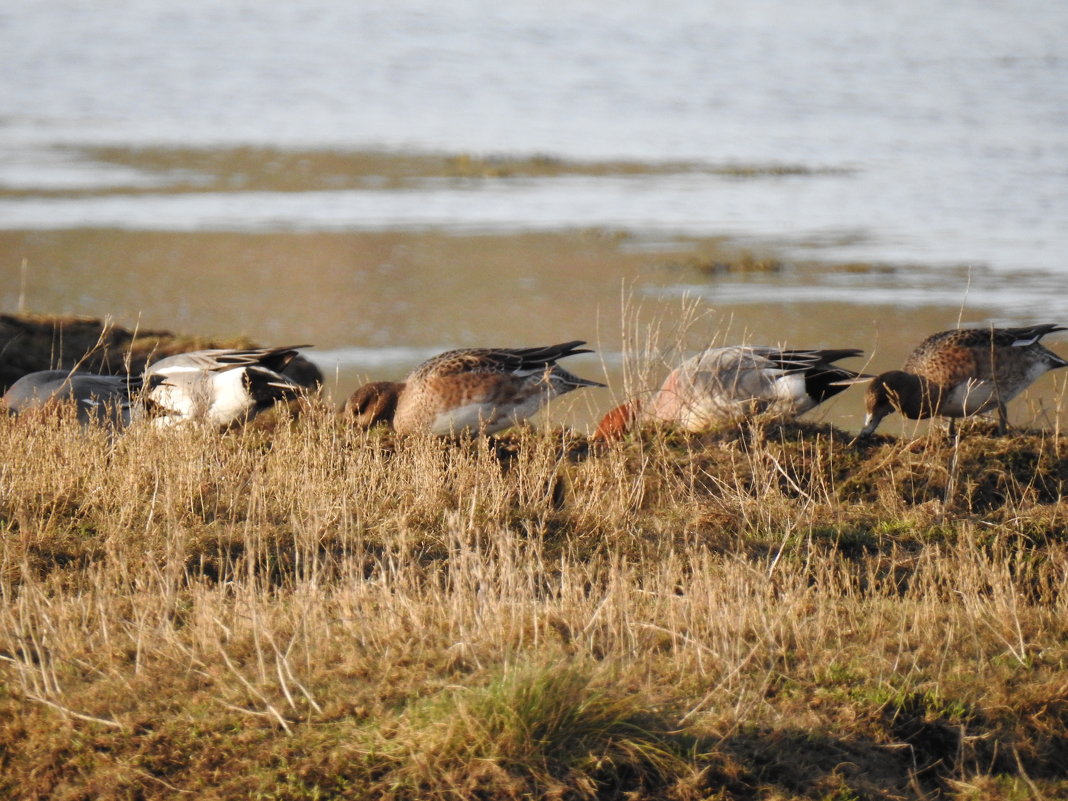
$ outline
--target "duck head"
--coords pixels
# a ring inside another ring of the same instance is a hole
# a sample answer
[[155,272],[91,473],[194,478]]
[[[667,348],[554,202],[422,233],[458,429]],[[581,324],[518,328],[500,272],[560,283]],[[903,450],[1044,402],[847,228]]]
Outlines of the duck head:
[[363,385],[353,392],[346,403],[344,409],[345,414],[350,417],[357,427],[368,429],[379,423],[385,423],[391,427],[400,395],[405,386],[402,382],[379,381]]
[[630,401],[614,408],[602,418],[593,436],[594,439],[610,442],[623,438],[636,422],[640,409],[638,401]]
[[931,416],[934,411],[925,383],[919,376],[898,370],[884,373],[875,377],[868,388],[866,396],[866,416],[864,425],[858,436],[865,437],[873,433],[883,418],[894,412],[898,412],[911,419],[921,419]]

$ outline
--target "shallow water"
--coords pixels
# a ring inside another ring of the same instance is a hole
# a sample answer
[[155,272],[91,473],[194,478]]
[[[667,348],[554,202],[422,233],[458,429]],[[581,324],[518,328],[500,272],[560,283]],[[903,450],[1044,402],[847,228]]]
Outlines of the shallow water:
[[[4,307],[115,316],[119,322],[285,341],[314,341],[342,372],[400,371],[419,355],[453,345],[520,344],[584,336],[602,344],[611,378],[625,343],[622,295],[643,305],[642,325],[673,316],[684,296],[715,317],[709,329],[769,341],[874,348],[887,367],[931,329],[957,322],[1064,320],[1068,245],[1068,5],[1035,0],[1006,4],[975,0],[936,5],[878,0],[858,6],[839,0],[700,3],[600,2],[505,4],[483,0],[357,4],[333,0],[289,3],[35,0],[0,9],[0,194],[0,294]],[[562,160],[562,170],[397,173],[374,159],[409,152]],[[772,253],[778,267],[768,273],[712,275],[692,268],[722,236],[741,249]],[[296,154],[215,174],[180,153],[190,148],[236,161],[246,144]],[[328,150],[338,153],[337,181],[293,182],[288,172]],[[178,154],[163,167],[142,156],[153,145]],[[620,158],[649,169],[596,168]],[[115,145],[129,157],[103,158],[100,145]],[[345,173],[357,160],[372,165],[350,181]],[[612,244],[590,257],[590,236]],[[848,269],[812,269],[810,262],[849,265]]]
[[434,185],[389,196],[366,193],[300,198],[248,197],[234,210],[218,197],[74,199],[44,203],[30,198],[0,207],[4,227],[123,224],[154,227],[448,225],[507,226],[604,225],[766,236],[817,247],[829,258],[985,265],[1001,270],[1064,271],[1068,212],[1068,5],[1040,0],[1007,4],[973,0],[951,4],[811,2],[682,2],[665,11],[653,2],[503,4],[486,0],[357,4],[333,0],[282,4],[190,2],[85,3],[39,0],[0,11],[0,134],[0,184],[25,187],[152,183],[154,177],[97,168],[43,149],[55,144],[206,145],[259,143],[285,147],[537,154],[590,159],[616,158],[847,168],[842,175],[735,181],[705,175],[512,182],[461,189]]

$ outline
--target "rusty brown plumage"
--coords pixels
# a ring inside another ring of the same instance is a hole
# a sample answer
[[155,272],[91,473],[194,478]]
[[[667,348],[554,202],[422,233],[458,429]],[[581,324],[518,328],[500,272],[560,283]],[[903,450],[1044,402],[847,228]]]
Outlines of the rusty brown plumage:
[[378,383],[359,388],[346,407],[361,426],[387,420],[400,433],[428,432],[439,435],[456,435],[465,432],[489,434],[510,427],[533,415],[550,399],[585,386],[604,386],[597,382],[577,377],[555,363],[558,359],[591,351],[580,347],[585,342],[574,341],[551,346],[515,349],[462,349],[445,352],[419,365],[402,384]]

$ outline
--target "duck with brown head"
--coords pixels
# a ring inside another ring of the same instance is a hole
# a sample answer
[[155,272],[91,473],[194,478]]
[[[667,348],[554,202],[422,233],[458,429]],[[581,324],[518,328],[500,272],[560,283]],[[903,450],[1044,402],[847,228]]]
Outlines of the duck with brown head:
[[375,382],[359,388],[348,400],[345,410],[358,426],[369,427],[383,421],[402,434],[427,433],[442,436],[457,436],[463,433],[491,434],[513,426],[535,414],[550,399],[585,386],[600,387],[604,384],[577,377],[555,363],[558,359],[591,351],[580,347],[585,342],[574,341],[551,346],[513,349],[478,348],[454,350],[438,355],[419,366],[402,382]]
[[915,420],[938,416],[949,417],[952,434],[955,419],[991,411],[997,411],[999,435],[1007,429],[1007,403],[1047,371],[1068,366],[1067,361],[1040,344],[1039,340],[1047,334],[1068,329],[1055,324],[1042,324],[1029,327],[952,329],[929,336],[909,356],[902,369],[886,372],[876,377],[869,386],[866,399],[867,415],[860,437],[872,435],[883,418],[896,411]]

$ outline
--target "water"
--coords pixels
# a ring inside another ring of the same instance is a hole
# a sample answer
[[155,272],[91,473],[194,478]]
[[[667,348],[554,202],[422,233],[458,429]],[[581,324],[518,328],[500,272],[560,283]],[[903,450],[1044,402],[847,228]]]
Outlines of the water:
[[[872,232],[863,255],[901,260],[980,262],[1000,267],[1056,269],[1068,247],[1068,5],[1043,1],[998,3],[981,0],[937,5],[914,2],[684,2],[667,11],[656,2],[402,2],[370,4],[326,0],[290,3],[38,0],[8,5],[0,15],[0,180],[11,186],[58,185],[55,157],[38,173],[29,168],[47,144],[176,144],[263,143],[294,147],[392,148],[487,153],[543,153],[576,158],[692,159],[720,163],[782,163],[855,169],[848,178],[816,182],[765,180],[724,188],[718,179],[693,180],[684,188],[605,186],[596,190],[600,218],[629,225],[704,225],[708,231],[822,235],[828,228]],[[629,214],[627,196],[634,192],[667,193],[675,212]],[[517,187],[513,224],[529,215],[527,187]],[[407,222],[424,199],[411,194],[394,219]],[[479,209],[501,203],[494,189],[484,198],[467,198]],[[68,185],[83,187],[87,174],[69,166]],[[99,213],[88,200],[83,211],[91,225]],[[556,186],[562,198],[586,187]]]
[[[507,225],[601,224],[777,236],[786,243],[823,241],[830,257],[983,264],[999,269],[1061,270],[1068,235],[1068,4],[1044,2],[926,4],[915,2],[684,2],[667,9],[654,2],[469,2],[364,4],[329,0],[291,3],[37,0],[9,4],[0,17],[0,181],[9,186],[79,186],[152,181],[151,176],[107,175],[40,150],[54,144],[267,144],[288,147],[380,148],[553,155],[570,158],[688,159],[712,163],[777,164],[850,168],[847,176],[726,182],[714,176],[503,185],[459,193],[435,187],[386,199],[353,193],[330,215],[314,197],[298,203],[251,197],[245,216],[223,219],[240,226]],[[132,224],[195,227],[213,219],[219,199],[206,195],[137,214],[136,204],[90,198],[43,206],[32,198],[0,207],[3,226],[107,225],[132,212]],[[842,231],[863,232],[865,241],[844,247],[830,243]],[[369,218],[366,205],[386,206]]]
[[[751,0],[686,0],[667,6],[647,0],[502,3],[498,0],[368,3],[337,0],[273,3],[207,0],[14,0],[0,12],[0,231],[115,229],[176,232],[180,234],[418,230],[515,233],[591,227],[626,229],[640,236],[722,235],[774,245],[790,258],[887,263],[896,272],[797,287],[785,302],[832,301],[902,307],[962,303],[962,270],[969,270],[970,296],[1009,320],[1064,319],[1061,293],[1068,266],[1068,4],[1042,0],[962,0],[954,3]],[[171,192],[168,175],[91,161],[79,149],[92,145],[226,147],[253,144],[292,149],[383,150],[731,165],[785,166],[788,173],[737,177],[701,171],[465,181],[427,180],[403,189],[359,188],[337,191]],[[715,288],[716,303],[753,302],[767,296],[759,283]],[[707,292],[682,280],[658,293]],[[11,279],[20,256],[12,251],[0,268]],[[332,341],[339,353],[368,343]],[[105,313],[73,302],[69,310]]]

